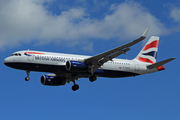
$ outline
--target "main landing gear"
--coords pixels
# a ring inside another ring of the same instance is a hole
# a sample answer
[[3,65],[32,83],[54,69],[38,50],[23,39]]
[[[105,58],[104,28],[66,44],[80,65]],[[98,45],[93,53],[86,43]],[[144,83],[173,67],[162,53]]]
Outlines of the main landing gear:
[[72,90],[75,91],[79,89],[79,85],[75,83],[75,80],[73,80],[74,85],[72,86]]
[[79,89],[79,85],[78,84],[74,84],[72,87],[72,90],[75,91]]
[[91,82],[95,82],[93,81],[97,80],[97,78],[94,74],[93,76],[89,77],[89,81]]
[[26,76],[25,81],[29,81],[30,79],[29,75],[30,71],[27,70],[26,72],[27,74],[27,78]]
[[[72,90],[75,91],[79,89],[79,85],[75,83],[75,80],[70,80],[73,81],[74,85],[72,86]],[[93,76],[89,77],[89,79],[92,83],[93,82],[98,79],[97,78],[95,75],[91,75]]]

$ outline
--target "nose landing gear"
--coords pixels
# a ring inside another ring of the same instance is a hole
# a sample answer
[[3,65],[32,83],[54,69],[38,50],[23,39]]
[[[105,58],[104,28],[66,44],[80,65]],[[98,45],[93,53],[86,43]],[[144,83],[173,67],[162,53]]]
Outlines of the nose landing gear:
[[27,70],[26,72],[27,76],[25,79],[25,81],[29,81],[30,79],[29,75],[30,73],[31,72]]

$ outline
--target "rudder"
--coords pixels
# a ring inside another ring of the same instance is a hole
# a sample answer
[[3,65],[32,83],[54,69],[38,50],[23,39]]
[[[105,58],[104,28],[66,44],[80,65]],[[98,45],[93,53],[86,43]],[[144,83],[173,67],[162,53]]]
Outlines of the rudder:
[[153,64],[156,63],[157,53],[158,51],[159,37],[155,36],[152,36],[148,41],[141,51],[140,52],[135,59],[141,62],[149,63]]

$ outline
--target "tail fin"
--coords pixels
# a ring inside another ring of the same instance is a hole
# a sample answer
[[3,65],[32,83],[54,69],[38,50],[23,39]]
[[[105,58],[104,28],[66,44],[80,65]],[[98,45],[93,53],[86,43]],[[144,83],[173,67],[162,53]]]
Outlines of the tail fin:
[[155,36],[152,36],[148,41],[141,51],[140,52],[135,59],[142,62],[149,63],[153,64],[156,63],[157,53],[158,51],[159,37]]

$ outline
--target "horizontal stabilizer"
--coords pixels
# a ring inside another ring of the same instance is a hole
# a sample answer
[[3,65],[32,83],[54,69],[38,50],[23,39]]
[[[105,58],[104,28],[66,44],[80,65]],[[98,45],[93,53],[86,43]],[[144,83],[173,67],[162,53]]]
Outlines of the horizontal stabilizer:
[[165,64],[177,58],[170,58],[168,59],[157,63],[147,66],[148,69],[151,69],[156,68]]

